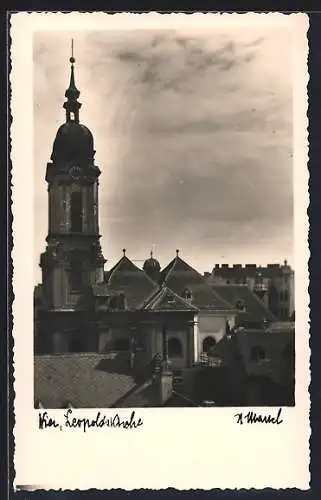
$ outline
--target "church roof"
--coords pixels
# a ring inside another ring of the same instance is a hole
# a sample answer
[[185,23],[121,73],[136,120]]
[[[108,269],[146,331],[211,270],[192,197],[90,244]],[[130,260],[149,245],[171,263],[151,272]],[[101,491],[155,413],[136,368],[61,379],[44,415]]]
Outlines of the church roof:
[[96,286],[93,290],[95,295],[111,295],[123,292],[126,298],[127,308],[130,310],[136,310],[152,293],[158,289],[158,285],[143,271],[136,266],[125,254],[106,275],[104,284]]
[[190,303],[180,296],[165,286],[164,286],[155,291],[145,302],[142,307],[143,310],[150,311],[183,311],[193,311],[197,312],[199,310],[194,305]]
[[161,279],[162,283],[175,292],[180,295],[185,289],[189,289],[192,293],[192,302],[194,306],[200,309],[212,310],[219,311],[234,310],[233,306],[219,296],[207,282],[201,274],[194,269],[177,255],[161,272]]
[[112,406],[121,396],[126,394],[135,387],[136,383],[127,368],[128,361],[126,357],[127,353],[108,353],[104,354],[84,354],[48,355],[34,356],[34,395],[35,401],[40,401],[43,407],[49,409],[62,408],[67,400],[74,408],[106,408]]
[[242,301],[244,305],[244,310],[240,311],[240,319],[252,322],[259,322],[264,320],[271,321],[275,321],[276,319],[263,302],[247,285],[214,285],[213,290],[221,297],[236,308],[239,301]]

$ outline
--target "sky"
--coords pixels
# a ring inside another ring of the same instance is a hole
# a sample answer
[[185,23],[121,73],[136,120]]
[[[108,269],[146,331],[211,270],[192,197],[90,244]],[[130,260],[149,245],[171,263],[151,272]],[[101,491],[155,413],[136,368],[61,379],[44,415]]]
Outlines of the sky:
[[126,248],[128,256],[140,266],[152,249],[163,268],[175,255],[175,250],[180,248],[180,256],[201,272],[211,271],[216,263],[252,263],[293,262],[292,104],[291,38],[285,27],[275,28],[264,25],[256,29],[242,28],[203,30],[143,30],[91,32],[37,32],[34,37],[34,206],[36,234],[34,244],[35,282],[40,281],[39,257],[45,246],[48,219],[47,192],[45,173],[58,127],[65,121],[64,94],[69,82],[70,39],[74,37],[76,63],[75,68],[76,84],[81,93],[80,121],[90,128],[94,136],[97,164],[102,172],[100,179],[100,228],[102,248],[109,268],[122,256],[122,248]]

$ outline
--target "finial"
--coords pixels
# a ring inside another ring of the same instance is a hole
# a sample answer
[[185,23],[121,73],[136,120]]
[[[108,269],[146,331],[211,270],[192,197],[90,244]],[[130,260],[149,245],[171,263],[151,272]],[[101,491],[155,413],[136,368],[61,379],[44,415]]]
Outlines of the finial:
[[126,254],[126,250],[124,247],[122,251],[123,251],[123,255],[125,258]]
[[176,254],[178,258],[179,255],[179,249],[176,249]]
[[153,258],[153,250],[151,250],[150,253],[150,257]]
[[71,64],[75,63],[74,52],[74,41],[72,38],[71,43],[71,55],[70,60],[69,58]]
[[66,110],[66,121],[68,122],[72,121],[79,122],[79,109],[81,108],[81,104],[77,100],[80,95],[80,93],[75,84],[74,67],[75,60],[74,55],[74,41],[72,38],[71,43],[71,56],[69,60],[71,64],[71,68],[70,81],[69,86],[65,93],[65,97],[67,98],[67,102],[65,102],[63,106]]
[[287,266],[287,260],[285,258],[284,262],[284,266]]

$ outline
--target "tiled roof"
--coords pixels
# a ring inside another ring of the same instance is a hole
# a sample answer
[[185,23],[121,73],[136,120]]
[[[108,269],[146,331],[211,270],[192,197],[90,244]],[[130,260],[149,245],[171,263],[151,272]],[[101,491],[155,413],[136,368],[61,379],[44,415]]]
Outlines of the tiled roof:
[[106,296],[120,293],[124,293],[126,300],[128,310],[135,310],[152,292],[157,290],[158,286],[147,274],[132,263],[127,256],[123,256],[120,260],[107,274],[105,283],[93,287],[93,293],[97,296]]
[[277,320],[265,305],[249,287],[245,285],[214,285],[213,288],[218,295],[235,307],[239,301],[242,301],[245,307],[244,311],[240,311],[240,319],[246,321],[259,322],[264,320],[271,321]]
[[[275,359],[276,357],[281,356],[286,347],[290,345],[294,348],[294,332],[290,330],[286,330],[275,335],[267,329],[266,331],[257,329],[240,328],[235,332],[233,336],[237,343],[240,351],[247,374],[252,375],[273,375],[273,372],[270,361],[270,356]],[[253,347],[261,347],[267,352],[267,360],[260,363],[254,363],[250,358],[250,352]]]
[[143,310],[150,311],[199,311],[196,307],[174,292],[166,287],[167,286],[162,286],[154,293],[147,299],[142,307]]
[[44,408],[62,408],[67,400],[74,408],[106,408],[111,406],[122,396],[135,387],[136,383],[129,370],[127,353],[108,353],[104,354],[88,354],[48,355],[34,356],[34,395],[35,401],[40,401]]
[[180,295],[187,287],[192,293],[192,301],[193,305],[200,309],[205,309],[221,311],[233,310],[233,307],[225,300],[219,296],[207,282],[204,277],[179,257],[177,255],[162,272],[161,275],[162,282],[166,284],[166,286]]

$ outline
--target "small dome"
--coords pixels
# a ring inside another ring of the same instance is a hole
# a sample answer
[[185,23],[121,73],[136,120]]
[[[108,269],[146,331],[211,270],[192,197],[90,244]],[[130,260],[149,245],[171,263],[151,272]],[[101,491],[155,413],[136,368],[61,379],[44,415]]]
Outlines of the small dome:
[[51,158],[52,162],[68,162],[73,160],[78,161],[81,163],[86,163],[93,160],[94,152],[95,154],[92,134],[86,126],[74,121],[68,121],[59,127],[54,143]]
[[160,264],[158,260],[152,257],[151,257],[145,261],[143,267],[144,271],[148,271],[151,270],[159,272],[161,268]]

